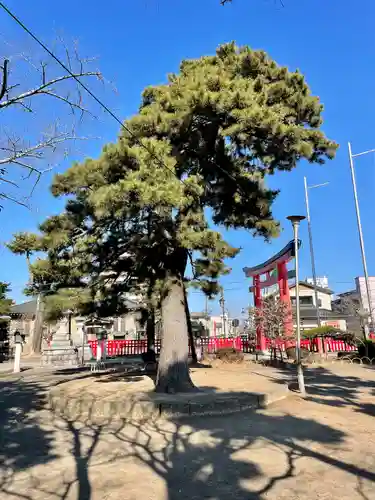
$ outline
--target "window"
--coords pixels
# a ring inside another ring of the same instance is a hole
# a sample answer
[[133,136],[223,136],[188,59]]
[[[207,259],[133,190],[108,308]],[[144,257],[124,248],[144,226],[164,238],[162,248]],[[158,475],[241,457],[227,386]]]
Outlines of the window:
[[301,296],[300,299],[300,305],[302,306],[306,306],[313,305],[313,300],[312,296]]
[[[313,300],[312,296],[300,296],[300,306],[312,306],[313,304]],[[291,297],[291,301],[292,305],[296,306],[296,299],[295,297]]]

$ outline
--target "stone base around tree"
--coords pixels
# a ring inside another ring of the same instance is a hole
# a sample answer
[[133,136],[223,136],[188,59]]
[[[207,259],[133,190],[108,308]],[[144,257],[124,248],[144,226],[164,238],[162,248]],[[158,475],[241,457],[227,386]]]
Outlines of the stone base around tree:
[[222,415],[263,408],[291,394],[288,388],[289,374],[281,373],[277,369],[267,368],[249,363],[237,364],[217,363],[190,368],[190,374],[193,382],[200,390],[193,392],[172,394],[156,393],[154,381],[146,374],[134,372],[118,372],[95,374],[95,376],[69,380],[51,389],[49,396],[49,407],[56,414],[64,418],[82,421],[89,419],[93,423],[116,420],[137,421],[151,421],[160,419]]
[[85,421],[89,418],[92,423],[100,424],[104,421],[121,420],[140,422],[156,421],[160,419],[223,415],[226,415],[248,410],[254,410],[264,408],[287,397],[289,393],[289,388],[285,385],[275,392],[270,394],[257,394],[253,393],[243,394],[209,394],[202,392],[194,393],[194,395],[180,394],[171,395],[154,393],[148,394],[129,395],[127,399],[115,398],[97,398],[84,395],[77,395],[73,397],[62,389],[52,390],[49,395],[49,408],[58,416],[79,421]]

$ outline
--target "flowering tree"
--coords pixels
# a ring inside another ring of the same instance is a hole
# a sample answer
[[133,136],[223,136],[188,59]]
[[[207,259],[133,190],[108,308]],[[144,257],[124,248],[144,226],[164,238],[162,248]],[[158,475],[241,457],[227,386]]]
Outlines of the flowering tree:
[[[285,340],[286,337],[285,332],[284,325],[290,315],[290,311],[286,303],[279,298],[274,296],[270,296],[263,299],[262,308],[250,308],[250,313],[253,323],[256,327],[261,327],[265,336],[271,340],[271,348],[275,359],[276,359],[277,345],[278,341]],[[289,335],[287,339],[291,339]]]

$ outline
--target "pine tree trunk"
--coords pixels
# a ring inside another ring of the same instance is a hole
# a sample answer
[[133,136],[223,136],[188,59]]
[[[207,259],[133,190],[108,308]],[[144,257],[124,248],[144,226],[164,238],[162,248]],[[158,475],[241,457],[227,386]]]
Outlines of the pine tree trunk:
[[162,312],[163,332],[162,347],[160,355],[156,386],[156,392],[166,393],[191,392],[197,390],[192,383],[189,372],[188,363],[188,334],[187,319],[185,309],[184,285],[181,276],[170,276],[168,291],[162,300],[161,307]]
[[41,352],[42,341],[43,325],[43,313],[41,300],[42,300],[40,295],[38,295],[37,300],[37,305],[36,309],[34,327],[32,337],[31,346],[31,350],[30,354],[40,354]]

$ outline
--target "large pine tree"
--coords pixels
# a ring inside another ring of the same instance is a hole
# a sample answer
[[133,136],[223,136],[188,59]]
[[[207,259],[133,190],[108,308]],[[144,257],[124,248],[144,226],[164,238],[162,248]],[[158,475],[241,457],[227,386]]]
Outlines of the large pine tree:
[[[41,227],[43,245],[48,251],[48,258],[33,264],[34,284],[50,282],[51,290],[68,287],[85,287],[91,297],[84,305],[104,315],[120,309],[125,292],[135,288],[160,302],[163,326],[163,342],[156,390],[167,392],[194,390],[188,368],[188,336],[184,285],[188,279],[209,294],[217,292],[219,276],[228,271],[225,261],[239,252],[224,240],[217,227],[244,229],[267,239],[278,234],[278,223],[273,217],[270,206],[279,192],[266,188],[265,177],[279,170],[292,170],[301,159],[320,164],[333,157],[337,146],[320,131],[322,107],[317,97],[312,96],[302,74],[279,66],[262,51],[254,51],[248,47],[239,48],[233,43],[220,46],[215,55],[181,62],[180,73],[170,75],[166,84],[148,88],[144,92],[139,113],[126,122],[116,143],[107,145],[97,160],[89,159],[55,178],[52,190],[56,196],[69,195],[64,213],[50,218]],[[190,266],[193,276],[186,276]]]

